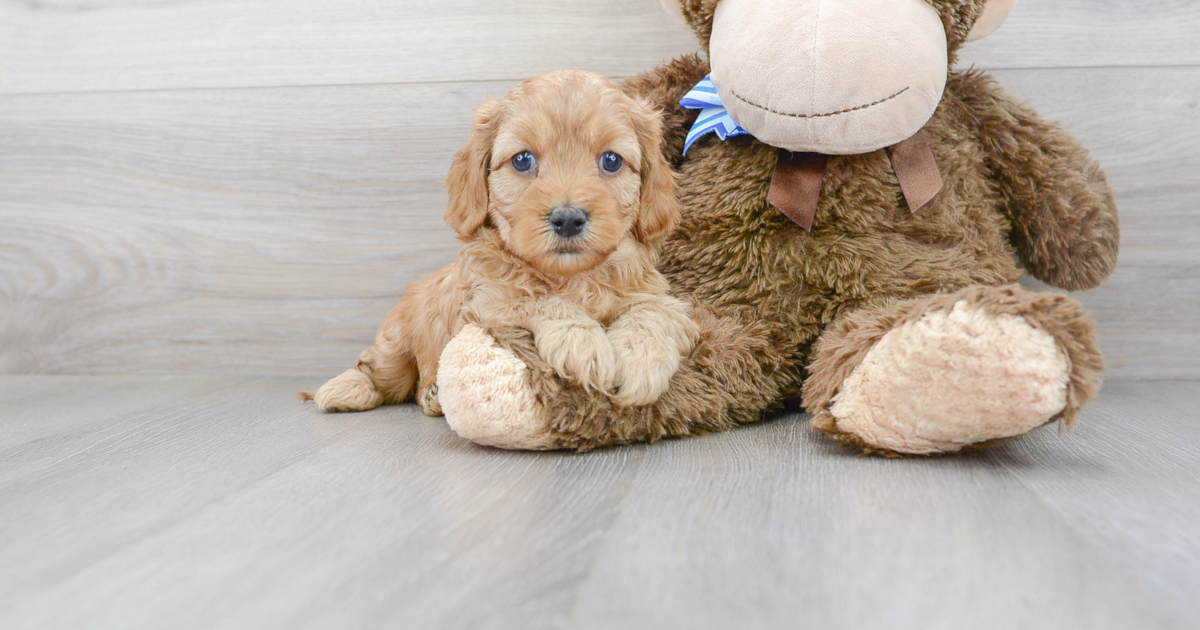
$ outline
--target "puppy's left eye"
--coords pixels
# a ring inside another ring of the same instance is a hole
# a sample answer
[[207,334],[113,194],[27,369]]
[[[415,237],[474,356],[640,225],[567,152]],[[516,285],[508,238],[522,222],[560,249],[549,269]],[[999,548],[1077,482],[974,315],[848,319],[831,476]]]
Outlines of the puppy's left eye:
[[522,151],[514,156],[510,161],[514,170],[523,174],[532,172],[536,167],[536,158],[530,151]]
[[605,152],[600,159],[600,167],[603,172],[610,174],[615,174],[622,168],[624,161],[622,157],[614,152]]

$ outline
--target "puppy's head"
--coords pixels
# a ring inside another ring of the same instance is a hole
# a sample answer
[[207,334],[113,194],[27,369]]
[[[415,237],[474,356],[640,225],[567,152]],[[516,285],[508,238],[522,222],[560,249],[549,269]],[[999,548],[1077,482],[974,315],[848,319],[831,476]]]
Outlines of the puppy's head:
[[455,155],[447,181],[451,198],[444,218],[464,241],[488,224],[496,229],[510,251],[545,274],[572,275],[598,266],[628,238],[653,246],[662,240],[673,228],[678,216],[673,173],[661,153],[661,121],[653,108],[624,94],[617,85],[602,76],[582,71],[559,71],[533,77],[513,88],[503,100],[485,102],[477,111],[471,140]]

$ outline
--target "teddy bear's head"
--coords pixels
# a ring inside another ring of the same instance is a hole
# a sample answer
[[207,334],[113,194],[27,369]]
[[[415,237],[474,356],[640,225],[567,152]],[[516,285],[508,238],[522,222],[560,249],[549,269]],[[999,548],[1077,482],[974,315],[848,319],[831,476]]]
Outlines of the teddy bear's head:
[[841,155],[864,153],[890,146],[914,135],[928,122],[942,98],[951,62],[961,45],[989,34],[1006,18],[1017,0],[661,0],[667,9],[691,27],[709,53],[713,83],[734,120],[763,143],[795,151]]

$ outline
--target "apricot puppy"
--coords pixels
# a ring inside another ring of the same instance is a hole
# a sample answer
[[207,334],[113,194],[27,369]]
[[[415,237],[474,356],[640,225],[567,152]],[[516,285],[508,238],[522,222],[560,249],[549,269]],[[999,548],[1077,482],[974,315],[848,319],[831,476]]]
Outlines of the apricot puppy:
[[455,155],[447,180],[449,202],[444,218],[464,244],[454,263],[412,284],[381,326],[374,344],[362,353],[355,367],[325,383],[312,397],[324,411],[359,411],[408,400],[415,393],[426,414],[441,415],[436,394],[438,359],[447,342],[468,322],[491,328],[518,327],[532,331],[538,353],[564,378],[611,395],[618,404],[629,406],[651,404],[665,391],[681,360],[692,349],[698,333],[684,303],[668,295],[668,284],[655,268],[658,246],[678,220],[674,175],[661,153],[661,124],[656,110],[626,95],[609,79],[583,71],[558,71],[531,78],[512,89],[501,101],[488,100],[478,108],[470,141]]

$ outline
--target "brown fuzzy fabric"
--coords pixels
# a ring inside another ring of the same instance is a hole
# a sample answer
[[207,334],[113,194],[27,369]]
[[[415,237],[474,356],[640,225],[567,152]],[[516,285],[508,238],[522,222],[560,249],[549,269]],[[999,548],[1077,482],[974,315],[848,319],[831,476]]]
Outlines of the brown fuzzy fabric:
[[813,359],[809,366],[810,376],[803,385],[804,405],[812,414],[811,425],[843,444],[857,447],[866,452],[895,456],[902,455],[873,447],[855,435],[840,430],[830,408],[843,383],[858,366],[879,340],[891,330],[936,312],[949,312],[959,303],[996,315],[1020,316],[1032,327],[1050,335],[1067,358],[1070,368],[1066,408],[1050,421],[1064,420],[1069,428],[1084,403],[1095,398],[1101,384],[1099,375],[1105,365],[1096,345],[1094,325],[1079,303],[1060,294],[1030,292],[1015,285],[1001,287],[974,287],[957,292],[904,300],[887,300],[875,308],[864,308],[846,315],[827,328],[813,349]]
[[1116,267],[1119,244],[1119,220],[1113,196],[1103,171],[1082,146],[1057,124],[1050,123],[1004,94],[994,80],[980,71],[952,74],[949,89],[959,95],[960,116],[970,120],[987,155],[989,172],[998,180],[1002,206],[1007,209],[1013,226],[1010,237],[1026,270],[1045,283],[1072,291],[1096,288]]
[[754,321],[717,317],[709,308],[697,307],[693,315],[703,331],[694,350],[687,358],[665,393],[653,405],[636,408],[619,408],[605,395],[567,386],[538,355],[530,333],[522,329],[487,329],[501,346],[509,348],[530,367],[530,385],[551,419],[551,427],[559,446],[584,451],[600,446],[692,436],[729,429],[761,418],[767,411],[779,408],[778,393],[771,385],[772,373],[783,367],[767,341],[765,331]]
[[[951,72],[943,101],[925,130],[946,185],[940,194],[915,216],[909,212],[886,152],[830,157],[812,232],[801,229],[766,201],[777,150],[745,136],[722,142],[709,135],[696,143],[684,160],[681,147],[697,112],[680,110],[676,102],[709,71],[706,63],[692,54],[628,81],[625,88],[665,111],[664,154],[680,175],[681,224],[663,247],[660,267],[679,297],[694,303],[703,337],[657,404],[641,408],[616,408],[605,397],[565,386],[538,356],[527,332],[491,331],[501,345],[512,349],[530,368],[532,385],[562,446],[579,449],[719,431],[756,420],[799,396],[806,377],[806,405],[817,414],[814,424],[844,443],[857,443],[829,426],[825,413],[831,396],[887,325],[966,297],[999,312],[1019,313],[1054,337],[1072,361],[1068,421],[1095,392],[1102,363],[1090,321],[1076,303],[1057,295],[1035,296],[1007,286],[1021,278],[1014,254],[1039,278],[1068,290],[1096,286],[1115,266],[1118,236],[1116,208],[1099,167],[1069,135],[1007,97],[986,74]],[[980,13],[984,0],[929,0],[944,18],[952,49],[958,46]],[[706,46],[716,0],[683,0],[683,11]]]
[[952,64],[958,50],[965,42],[973,26],[983,11],[987,0],[927,0],[939,13],[946,29],[950,60]]
[[707,50],[711,34],[714,14],[719,0],[680,0],[682,14],[699,39],[703,48]]

